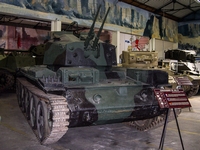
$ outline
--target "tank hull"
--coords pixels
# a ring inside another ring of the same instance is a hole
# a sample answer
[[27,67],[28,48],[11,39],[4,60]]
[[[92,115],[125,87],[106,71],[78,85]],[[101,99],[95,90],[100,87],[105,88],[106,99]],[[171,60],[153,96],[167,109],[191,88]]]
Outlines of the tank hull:
[[[124,76],[124,70],[118,69],[112,72],[106,73],[94,68],[74,67],[62,67],[55,72],[49,69],[45,66],[35,66],[33,67],[25,67],[21,69],[22,77],[17,79],[17,92],[19,105],[29,122],[36,135],[42,144],[49,144],[55,142],[67,132],[68,128],[75,127],[124,122],[127,122],[154,118],[165,114],[166,110],[160,108],[154,94],[153,90],[155,86]],[[113,74],[118,75],[117,79],[113,79]],[[153,75],[147,73],[148,76]],[[162,82],[157,83],[162,85]],[[140,72],[147,72],[144,70]],[[61,130],[63,132],[56,132]],[[59,76],[64,75],[66,76]]]

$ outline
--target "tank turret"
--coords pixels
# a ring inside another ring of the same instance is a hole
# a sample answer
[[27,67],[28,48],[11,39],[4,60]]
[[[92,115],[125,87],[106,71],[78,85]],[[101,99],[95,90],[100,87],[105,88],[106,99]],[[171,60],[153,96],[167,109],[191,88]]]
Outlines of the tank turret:
[[[132,123],[138,120],[147,120],[136,127],[144,131],[145,130],[154,126],[164,119],[166,110],[159,107],[158,102],[155,98],[153,89],[168,85],[168,73],[160,71],[159,79],[156,73],[145,69],[137,72],[137,74],[140,78],[134,78],[127,76],[127,69],[120,67],[112,67],[117,66],[115,46],[101,41],[99,39],[110,8],[106,13],[97,35],[94,34],[95,24],[100,7],[99,8],[87,36],[80,34],[76,31],[68,31],[52,32],[52,39],[45,43],[45,49],[43,65],[30,66],[21,68],[22,77],[17,78],[17,95],[20,108],[26,117],[39,140],[43,144],[49,144],[57,141],[67,132],[68,128],[74,127],[113,123],[124,122],[124,121]],[[77,22],[70,25],[76,25],[76,27],[68,27],[72,29],[77,28]]]
[[[108,13],[110,9],[109,8],[103,20],[102,24],[96,36],[95,37],[94,30],[95,22],[97,18],[97,15],[96,15],[87,37],[86,38],[74,36],[73,32],[68,32],[64,31],[60,32],[52,32],[53,36],[56,40],[57,41],[48,42],[46,46],[47,48],[44,55],[44,59],[43,63],[46,65],[51,66],[90,66],[95,67],[99,66],[106,67],[114,65],[117,65],[116,56],[115,46],[107,43],[99,43],[99,38]],[[97,12],[99,12],[100,6],[98,10]]]
[[143,68],[157,68],[158,60],[158,54],[157,52],[141,51],[132,51],[132,47],[130,46],[128,46],[128,50],[126,51],[122,51],[122,55],[121,53],[120,57],[122,65],[122,66],[126,67]]

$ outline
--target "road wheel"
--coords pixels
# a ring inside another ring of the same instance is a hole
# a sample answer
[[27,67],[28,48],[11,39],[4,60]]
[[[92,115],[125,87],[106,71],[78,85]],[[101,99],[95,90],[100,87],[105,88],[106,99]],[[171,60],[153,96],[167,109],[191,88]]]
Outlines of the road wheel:
[[30,119],[31,127],[34,129],[36,129],[36,98],[33,96],[31,96],[30,101],[30,112],[29,110],[30,114]]
[[21,108],[22,112],[25,113],[26,112],[25,105],[25,100],[26,92],[24,87],[22,87],[21,90],[21,95],[20,93],[21,97],[21,99],[20,97],[22,107]]
[[41,101],[38,103],[37,110],[37,117],[36,115],[37,120],[36,125],[37,123],[38,138],[39,136],[40,141],[42,141],[47,137],[49,130],[48,116],[47,114],[48,110],[47,112],[47,106],[45,102]]
[[25,94],[26,92],[25,99],[25,110],[27,119],[30,120],[30,100],[31,96],[32,96],[30,92],[29,93],[27,89],[26,91]]

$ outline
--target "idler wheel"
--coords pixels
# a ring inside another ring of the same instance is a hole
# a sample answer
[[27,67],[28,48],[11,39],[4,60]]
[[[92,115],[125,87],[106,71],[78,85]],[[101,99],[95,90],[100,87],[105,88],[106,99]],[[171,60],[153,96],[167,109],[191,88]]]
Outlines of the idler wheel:
[[48,121],[47,110],[47,106],[44,101],[40,101],[38,104],[37,109],[37,117],[36,115],[37,120],[36,125],[37,123],[38,138],[39,136],[40,141],[43,141],[47,136],[49,130],[48,125]]
[[15,80],[13,75],[9,72],[5,70],[0,70],[0,91],[3,91],[7,89],[11,89],[14,85]]

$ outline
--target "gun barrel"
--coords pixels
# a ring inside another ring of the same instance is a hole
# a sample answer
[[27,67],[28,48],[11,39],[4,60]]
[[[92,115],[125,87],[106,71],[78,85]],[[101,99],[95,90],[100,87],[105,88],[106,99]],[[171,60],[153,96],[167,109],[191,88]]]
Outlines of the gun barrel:
[[92,33],[94,29],[95,23],[99,13],[101,6],[100,4],[99,6],[96,14],[92,25],[88,34],[88,35]]
[[104,18],[100,28],[98,32],[96,37],[95,38],[94,42],[93,43],[93,48],[95,48],[98,43],[99,39],[100,36],[103,29],[104,24],[106,20],[108,14],[110,10],[110,7],[109,7]]
[[93,39],[94,35],[94,29],[95,23],[99,13],[101,6],[100,4],[97,11],[97,12],[94,19],[91,27],[90,28],[90,32],[89,30],[88,35],[85,41],[84,46],[86,49],[88,46],[90,41]]
[[109,7],[104,18],[103,23],[102,23],[97,35],[97,37],[99,37],[103,29],[104,24],[106,20],[108,14],[110,10],[110,7]]

